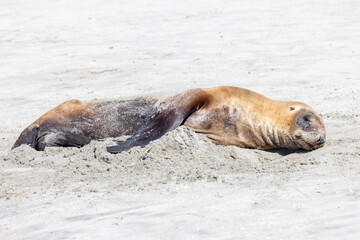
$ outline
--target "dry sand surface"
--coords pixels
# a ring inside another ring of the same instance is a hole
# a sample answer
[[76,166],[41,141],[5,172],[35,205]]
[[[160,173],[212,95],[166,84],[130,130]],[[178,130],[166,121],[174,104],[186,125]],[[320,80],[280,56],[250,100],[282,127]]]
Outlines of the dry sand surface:
[[[360,239],[360,1],[308,1],[266,0],[170,1],[18,1],[2,0],[0,7],[0,239],[277,239]],[[82,100],[132,98],[140,95],[169,94],[196,87],[209,87],[229,85],[251,89],[274,99],[301,101],[310,105],[320,113],[327,127],[327,144],[323,148],[313,151],[264,151],[214,145],[206,138],[185,127],[181,127],[143,148],[138,147],[116,155],[108,154],[104,147],[113,144],[114,139],[93,142],[82,148],[49,148],[42,152],[38,152],[25,145],[10,152],[12,145],[22,130],[43,113],[65,100],[76,98]]]

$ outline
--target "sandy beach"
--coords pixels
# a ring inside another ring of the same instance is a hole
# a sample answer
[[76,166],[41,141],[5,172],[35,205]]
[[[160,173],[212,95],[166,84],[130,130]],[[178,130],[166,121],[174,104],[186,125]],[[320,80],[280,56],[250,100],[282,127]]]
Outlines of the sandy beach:
[[[233,0],[201,1],[119,1],[111,0],[78,2],[70,1],[14,1],[2,0],[0,7],[0,239],[248,239],[360,239],[360,1],[337,1]],[[285,150],[267,151],[215,145],[207,138],[186,127],[180,127],[143,148],[137,147],[116,155],[106,152],[105,147],[114,144],[114,139],[94,141],[82,148],[48,148],[41,153],[25,145],[11,151],[11,147],[23,129],[45,112],[66,100],[129,99],[145,95],[165,96],[192,88],[203,88],[223,85],[242,87],[258,92],[272,99],[303,102],[313,107],[323,118],[327,131],[326,146],[314,151],[291,151]]]

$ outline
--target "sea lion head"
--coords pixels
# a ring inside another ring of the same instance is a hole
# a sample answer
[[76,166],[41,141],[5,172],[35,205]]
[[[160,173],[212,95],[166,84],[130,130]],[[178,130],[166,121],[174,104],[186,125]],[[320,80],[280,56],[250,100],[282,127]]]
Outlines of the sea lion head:
[[305,104],[301,103],[289,103],[288,110],[291,117],[290,135],[297,146],[297,148],[301,148],[307,150],[312,150],[317,149],[324,146],[326,138],[326,131],[324,123],[319,114],[315,112],[312,108]]

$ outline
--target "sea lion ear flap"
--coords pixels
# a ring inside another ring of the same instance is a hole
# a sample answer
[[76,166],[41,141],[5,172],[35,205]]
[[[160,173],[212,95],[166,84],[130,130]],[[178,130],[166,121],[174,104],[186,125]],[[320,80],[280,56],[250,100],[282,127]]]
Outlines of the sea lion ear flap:
[[118,144],[114,146],[107,147],[107,151],[111,153],[118,153],[129,149],[136,146],[140,146],[142,147],[146,145],[150,142],[159,138],[164,135],[168,132],[176,128],[182,124],[186,119],[191,114],[196,111],[204,105],[208,99],[205,91],[200,89],[194,89],[167,99],[161,103],[159,108],[159,112],[153,117],[137,131],[134,135],[123,142],[118,142]]

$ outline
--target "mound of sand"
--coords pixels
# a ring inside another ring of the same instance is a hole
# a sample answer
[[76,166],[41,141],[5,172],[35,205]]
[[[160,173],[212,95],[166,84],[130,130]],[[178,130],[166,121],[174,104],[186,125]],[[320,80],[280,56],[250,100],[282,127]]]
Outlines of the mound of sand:
[[[50,187],[55,190],[58,186],[62,187],[56,191],[72,190],[71,185],[82,183],[80,188],[85,191],[100,191],[99,187],[108,191],[131,189],[140,191],[161,188],[162,184],[201,181],[219,181],[230,184],[243,179],[243,173],[278,173],[286,171],[296,171],[302,166],[315,162],[302,158],[299,162],[299,153],[290,158],[284,158],[285,150],[270,152],[258,150],[243,149],[232,146],[217,146],[204,136],[197,134],[191,129],[187,127],[180,127],[162,137],[143,148],[137,147],[118,154],[111,154],[106,151],[106,146],[114,144],[114,139],[106,139],[102,141],[93,141],[82,148],[46,148],[44,152],[37,151],[25,145],[15,149],[5,158],[6,162],[22,166],[30,171],[38,171],[52,175],[56,175],[55,181],[51,182],[52,186],[48,186],[46,178],[31,177],[27,182],[28,187],[36,185],[42,186],[45,192]],[[19,185],[24,185],[24,179],[19,179]],[[125,136],[116,140],[125,140]],[[37,193],[42,194],[42,190]]]

